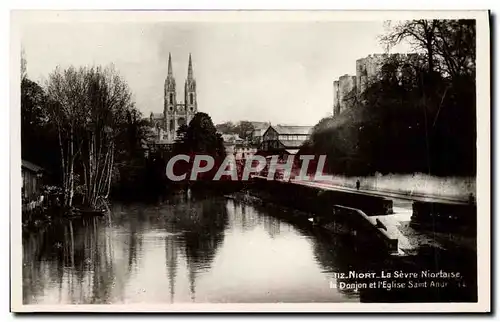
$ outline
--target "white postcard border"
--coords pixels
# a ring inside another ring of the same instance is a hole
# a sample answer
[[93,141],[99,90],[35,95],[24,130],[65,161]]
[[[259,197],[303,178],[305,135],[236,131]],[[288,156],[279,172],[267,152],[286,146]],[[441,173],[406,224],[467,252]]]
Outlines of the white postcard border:
[[[490,232],[491,201],[490,190],[491,175],[490,154],[490,44],[489,13],[485,11],[199,11],[117,11],[13,11],[11,15],[10,84],[10,171],[11,295],[11,310],[15,312],[216,312],[419,312],[490,312],[491,279],[490,274],[491,263],[490,252],[491,239]],[[22,305],[22,268],[21,203],[20,192],[21,181],[20,164],[20,41],[23,24],[41,23],[96,22],[124,22],[193,21],[216,22],[253,21],[257,22],[270,21],[329,21],[403,20],[417,18],[433,19],[460,18],[477,19],[476,29],[477,45],[476,51],[477,99],[477,219],[478,303],[336,303],[320,304],[316,303],[244,304],[140,304],[114,305]]]

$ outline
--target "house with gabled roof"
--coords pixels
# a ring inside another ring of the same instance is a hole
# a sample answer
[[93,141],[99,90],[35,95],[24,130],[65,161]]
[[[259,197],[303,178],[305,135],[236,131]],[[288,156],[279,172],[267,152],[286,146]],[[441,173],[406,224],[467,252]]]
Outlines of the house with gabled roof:
[[33,163],[26,160],[21,160],[21,166],[22,182],[21,180],[22,199],[28,201],[34,200],[40,196],[41,192],[41,188],[43,183],[42,179],[44,174],[46,173],[45,169],[38,165]]

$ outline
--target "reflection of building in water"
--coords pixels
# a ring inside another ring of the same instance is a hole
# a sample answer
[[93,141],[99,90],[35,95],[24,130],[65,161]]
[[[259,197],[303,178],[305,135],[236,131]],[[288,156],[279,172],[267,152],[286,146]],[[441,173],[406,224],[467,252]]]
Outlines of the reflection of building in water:
[[195,262],[188,257],[187,258],[187,264],[189,283],[191,300],[194,302],[196,298],[196,276],[197,270]]
[[[141,220],[136,220],[135,218],[130,220],[129,225],[129,231],[130,231],[126,245],[128,245],[128,273],[130,273],[133,268],[137,270],[137,254],[142,252],[142,239],[138,231],[142,231],[144,222]],[[140,213],[143,210],[139,210]]]
[[176,236],[170,234],[166,236],[165,242],[166,264],[169,282],[170,298],[170,302],[172,303],[174,302],[175,288],[175,282],[177,274],[178,257],[178,253],[176,240]]
[[[183,244],[178,235],[168,234],[165,241],[166,264],[169,283],[170,298],[170,302],[173,303],[175,299],[175,288],[178,269],[179,257],[179,248],[183,249]],[[189,282],[189,288],[191,298],[194,302],[195,298],[196,269],[195,263],[191,260],[189,256],[186,256],[186,266],[188,272]]]
[[[175,283],[178,276],[179,262],[180,258],[185,259],[189,285],[189,291],[192,302],[196,300],[196,279],[199,272],[209,270],[215,254],[224,237],[223,233],[226,224],[227,212],[224,203],[217,203],[210,199],[193,202],[187,202],[184,207],[177,206],[174,212],[176,220],[175,225],[169,232],[176,231],[180,233],[175,235],[169,234],[166,238],[165,246],[167,271],[170,284],[171,303],[175,301],[174,297],[175,293]],[[181,290],[177,289],[184,294],[186,286]]]
[[260,217],[256,213],[254,208],[244,203],[241,203],[236,200],[228,200],[227,207],[228,212],[231,214],[230,217],[231,226],[240,229],[244,232],[254,229],[259,222]]
[[274,238],[280,234],[280,220],[274,217],[270,216],[264,216],[263,219],[264,226],[266,230],[269,234],[271,238]]

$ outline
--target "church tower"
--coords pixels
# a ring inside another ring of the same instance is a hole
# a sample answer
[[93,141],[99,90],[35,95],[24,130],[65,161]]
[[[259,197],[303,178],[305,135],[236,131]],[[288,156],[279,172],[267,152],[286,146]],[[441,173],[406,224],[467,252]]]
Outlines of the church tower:
[[187,78],[185,82],[184,96],[184,102],[186,107],[187,117],[188,124],[197,112],[197,106],[196,85],[196,81],[193,76],[193,71],[191,55],[189,53],[188,72]]
[[172,143],[175,141],[178,128],[182,125],[188,124],[193,118],[197,111],[196,81],[193,76],[193,69],[191,55],[189,55],[188,70],[188,75],[185,82],[184,95],[184,102],[178,102],[176,95],[176,83],[173,74],[171,54],[169,52],[168,65],[168,74],[164,86],[164,106],[162,127],[164,135],[161,139],[166,140]]
[[165,121],[164,128],[168,136],[168,140],[172,140],[171,133],[176,131],[175,125],[176,103],[176,86],[175,79],[173,76],[171,56],[169,52],[168,65],[168,73],[167,77],[165,81],[164,90],[164,119]]

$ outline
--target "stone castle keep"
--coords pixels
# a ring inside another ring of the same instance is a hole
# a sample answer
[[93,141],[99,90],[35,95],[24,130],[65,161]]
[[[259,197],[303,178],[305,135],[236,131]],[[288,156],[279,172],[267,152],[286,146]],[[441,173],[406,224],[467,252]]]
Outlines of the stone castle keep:
[[383,64],[389,57],[413,59],[417,59],[419,58],[418,54],[401,54],[398,53],[394,54],[373,54],[366,57],[356,60],[356,76],[346,74],[338,78],[340,79],[333,81],[333,89],[334,93],[333,98],[333,115],[336,116],[348,108],[348,104],[345,99],[349,94],[354,95],[359,95],[366,90],[368,86],[378,75]]
[[156,129],[156,144],[171,144],[175,141],[177,129],[182,125],[188,124],[197,112],[196,80],[194,80],[191,53],[189,56],[188,71],[184,86],[184,101],[177,101],[176,83],[172,69],[172,60],[169,52],[168,65],[168,71],[164,86],[164,102],[163,113],[151,113],[150,118],[151,125]]

